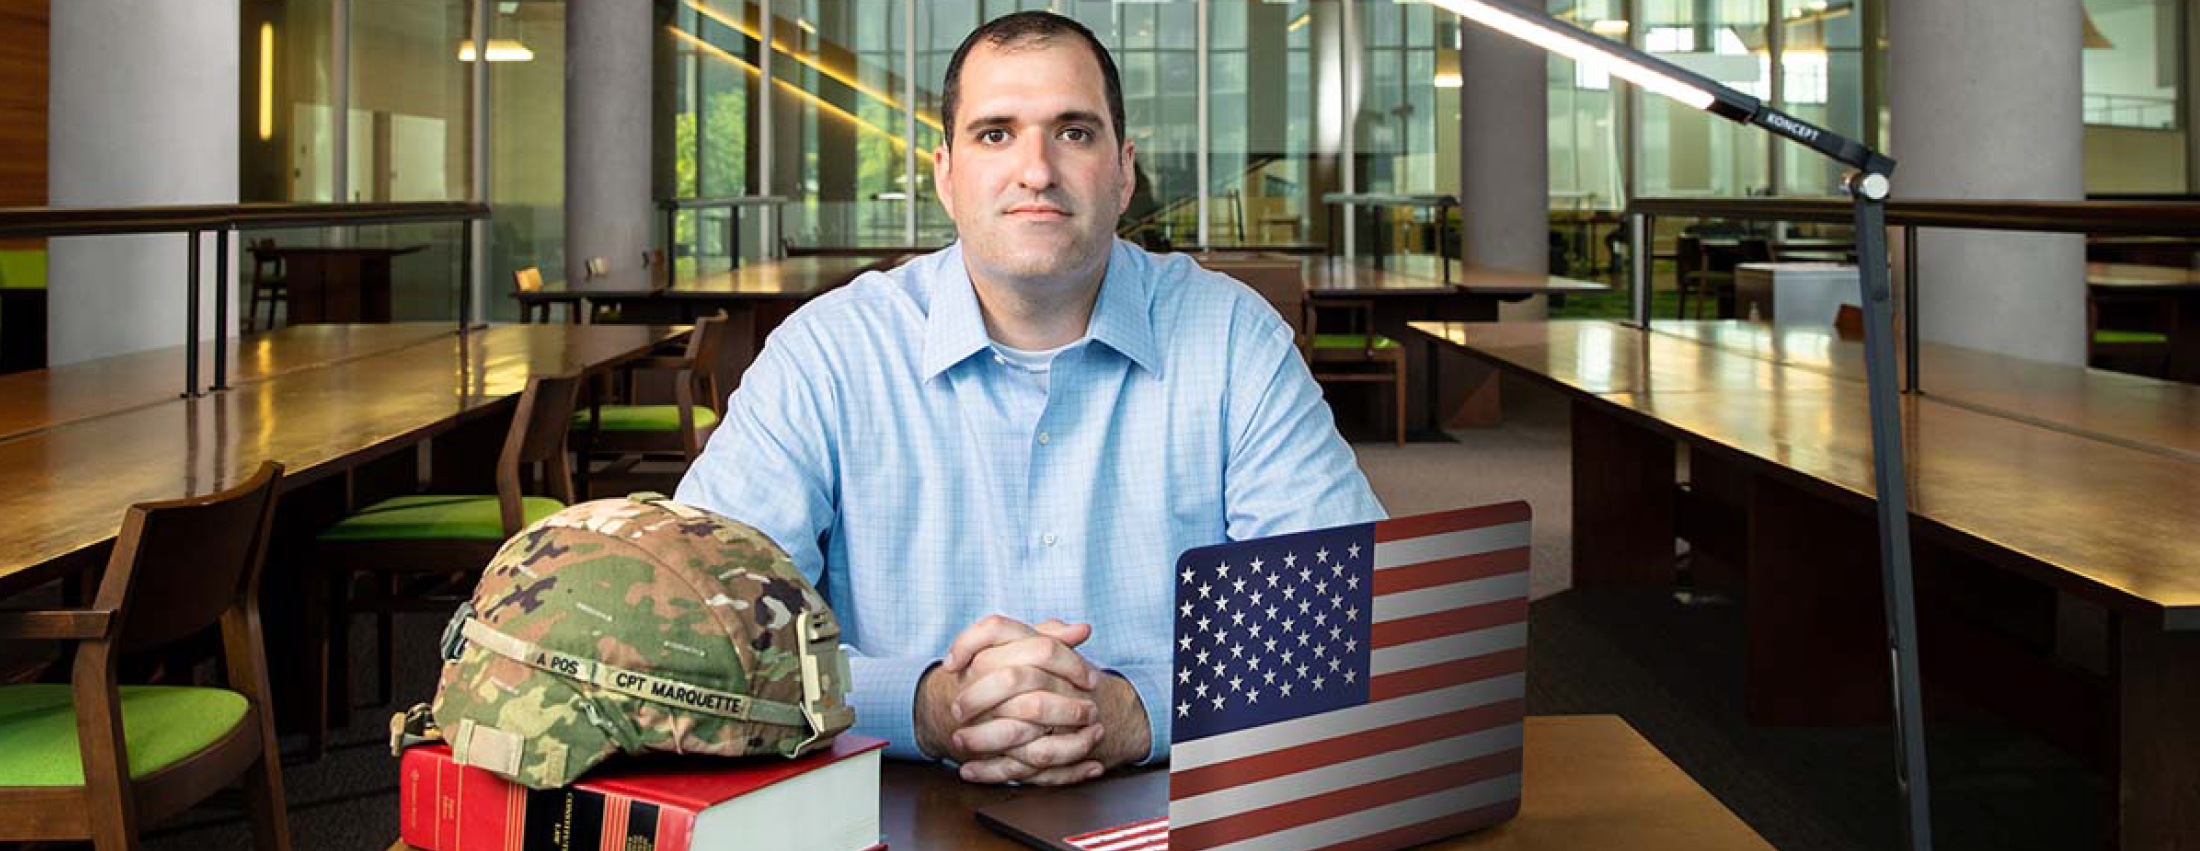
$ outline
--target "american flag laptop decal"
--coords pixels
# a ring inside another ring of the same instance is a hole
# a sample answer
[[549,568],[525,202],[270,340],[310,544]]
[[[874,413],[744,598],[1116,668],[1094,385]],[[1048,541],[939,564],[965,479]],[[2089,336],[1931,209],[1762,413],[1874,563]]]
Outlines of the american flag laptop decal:
[[1173,726],[1166,830],[1151,824],[1065,840],[1092,851],[1390,849],[1489,826],[1519,811],[1531,510],[1523,501],[1193,549],[1180,558],[1177,569]]

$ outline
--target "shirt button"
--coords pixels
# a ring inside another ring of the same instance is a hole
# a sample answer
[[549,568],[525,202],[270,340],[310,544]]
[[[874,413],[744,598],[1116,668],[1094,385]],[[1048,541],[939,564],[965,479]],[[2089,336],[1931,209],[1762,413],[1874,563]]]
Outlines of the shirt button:
[[1046,445],[1050,442],[1050,437],[1049,433],[1045,431],[1041,431],[1037,436],[1037,440],[1040,445]]
[[1043,535],[1041,539],[1043,545],[1050,547],[1054,546],[1057,541],[1056,535],[1049,533]]

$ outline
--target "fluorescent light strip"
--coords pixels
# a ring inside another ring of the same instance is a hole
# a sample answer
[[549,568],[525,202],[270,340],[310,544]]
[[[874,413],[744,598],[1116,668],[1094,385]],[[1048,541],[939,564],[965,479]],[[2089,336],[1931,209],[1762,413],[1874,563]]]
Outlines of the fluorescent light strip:
[[272,23],[263,23],[259,31],[260,57],[258,97],[258,137],[262,140],[271,140],[274,132],[274,93],[274,31]]
[[1587,66],[1602,69],[1612,75],[1701,110],[1708,110],[1715,100],[1711,93],[1614,53],[1597,43],[1601,39],[1561,31],[1548,23],[1527,18],[1478,0],[1429,0],[1433,4]]
[[[793,48],[775,38],[771,46],[775,50],[832,79],[899,112],[903,110],[903,105],[888,93],[875,88],[843,70],[826,65],[811,53]],[[685,5],[706,17],[749,38],[762,41],[756,28],[704,2],[696,0],[683,0]],[[943,132],[940,122],[932,113],[919,110],[914,113],[919,122]],[[797,24],[815,36],[817,30],[799,18]]]
[[[898,148],[908,144],[906,139],[874,124],[788,81],[775,78],[772,82],[780,89],[789,93],[824,112],[862,128],[884,136],[890,143]],[[737,67],[753,77],[761,77],[761,71],[757,66],[679,28],[668,26],[667,30],[676,37],[692,46],[702,54]],[[919,149],[921,155],[930,155],[931,151]]]

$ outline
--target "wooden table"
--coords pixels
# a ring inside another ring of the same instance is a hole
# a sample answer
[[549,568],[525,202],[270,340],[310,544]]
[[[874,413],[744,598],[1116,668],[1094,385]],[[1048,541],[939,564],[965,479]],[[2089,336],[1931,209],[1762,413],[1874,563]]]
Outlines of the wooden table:
[[[2001,359],[2002,386],[2029,402],[2018,417],[1942,399],[1929,388],[1979,381],[1994,356],[1975,353],[1921,379],[1930,392],[1902,400],[1926,673],[2102,763],[2117,781],[2124,847],[2148,848],[2200,842],[2200,826],[2187,816],[2200,804],[2200,670],[2200,463],[2146,440],[2191,412],[2189,395],[2150,409],[2116,386],[2092,393],[2065,373]],[[1674,442],[1686,445],[1698,486],[1705,466],[1738,470],[1748,646],[1745,704],[1753,720],[1765,723],[1871,723],[1887,716],[1887,682],[1866,394],[1857,353],[1833,341],[1790,335],[1760,351],[1703,325],[1704,339],[1599,322],[1416,325],[1417,331],[1565,393],[1573,398],[1574,579],[1577,586],[1670,584],[1679,499],[1674,488]],[[2102,676],[2071,669],[2007,636],[2042,631],[2052,647],[2059,593],[2097,604],[2110,622]],[[2057,410],[2084,412],[2102,437],[2033,421]]]
[[324,323],[389,322],[391,318],[391,270],[393,257],[425,250],[425,244],[397,246],[318,247],[284,246],[247,249],[259,256],[279,259],[283,263],[286,288],[286,324]]
[[414,442],[506,403],[522,389],[528,376],[603,370],[644,354],[685,330],[658,326],[539,326],[497,327],[281,374],[215,394],[137,407],[28,433],[0,443],[0,510],[12,520],[0,527],[0,596],[12,593],[81,567],[79,556],[111,542],[126,506],[138,502],[210,493],[240,482],[263,459],[286,464],[285,492]]
[[674,321],[686,323],[724,307],[730,313],[748,309],[758,302],[800,302],[845,284],[866,271],[897,266],[903,254],[855,256],[825,255],[794,257],[750,263],[731,270],[683,276],[667,287],[663,273],[634,269],[591,282],[585,288],[553,283],[533,292],[514,292],[512,296],[526,306],[542,303],[579,305],[579,317],[594,318],[599,310],[616,309],[620,321]]
[[[1561,277],[1471,266],[1454,270],[1451,284],[1444,284],[1431,263],[1415,258],[1401,258],[1402,268],[1375,269],[1338,258],[1306,258],[1303,269],[1309,297],[1316,307],[1364,301],[1372,308],[1374,332],[1406,344],[1415,336],[1406,327],[1409,322],[1435,320],[1489,322],[1499,319],[1499,303],[1520,301],[1533,296],[1601,292],[1609,288],[1604,284]],[[1500,400],[1495,373],[1469,367],[1447,383],[1440,367],[1440,350],[1433,344],[1408,347],[1407,371],[1421,375],[1425,389],[1420,399],[1408,400],[1408,422],[1423,422],[1418,438],[1441,439],[1444,425],[1494,425],[1499,421]]]
[[2097,296],[2158,299],[2169,314],[2165,321],[2170,348],[2167,376],[2181,382],[2200,383],[2200,270],[2177,267],[2103,263],[2087,263],[2087,286]]
[[[2185,460],[2200,461],[2200,386],[2078,366],[2023,360],[1956,346],[1925,343],[1920,348],[1919,386],[1935,401]],[[1820,331],[1781,332],[1765,324],[1733,320],[1681,321],[1658,320],[1651,327],[1655,333],[1854,382],[1866,381],[1862,341],[1838,339]],[[1543,334],[1543,329],[1526,326],[1520,333]]]
[[[1526,721],[1522,810],[1514,820],[1492,829],[1422,846],[1427,851],[1566,851],[1601,848],[1767,851],[1772,847],[1616,715],[1535,717]],[[886,842],[893,851],[956,849],[1003,851],[1028,848],[980,825],[971,813],[988,804],[1021,796],[1057,794],[1057,790],[964,784],[943,768],[926,764],[887,762],[882,776],[881,813]],[[1166,772],[1156,770],[1103,782],[1127,795],[1143,795],[1166,804]],[[388,851],[412,851],[400,841]]]
[[[180,394],[177,378],[187,353],[182,345],[0,376],[0,439],[85,419],[176,399]],[[454,337],[457,331],[452,323],[402,323],[358,325],[325,324],[293,326],[265,333],[204,342],[200,346],[201,362],[211,361],[215,345],[226,345],[232,386],[247,384],[275,376]]]

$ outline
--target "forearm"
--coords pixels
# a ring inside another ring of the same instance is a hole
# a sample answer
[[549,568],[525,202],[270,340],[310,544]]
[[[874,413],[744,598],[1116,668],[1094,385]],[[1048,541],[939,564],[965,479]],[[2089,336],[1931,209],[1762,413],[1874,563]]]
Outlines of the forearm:
[[1146,707],[1137,689],[1123,676],[1112,673],[1102,678],[1096,701],[1099,709],[1099,721],[1104,727],[1105,733],[1096,748],[1095,758],[1109,768],[1140,762],[1147,758],[1152,747],[1151,731]]
[[919,679],[911,709],[911,715],[916,744],[926,758],[939,760],[949,753],[947,738],[957,726],[951,716],[951,704],[959,687],[957,678],[940,670],[936,662],[930,664]]

